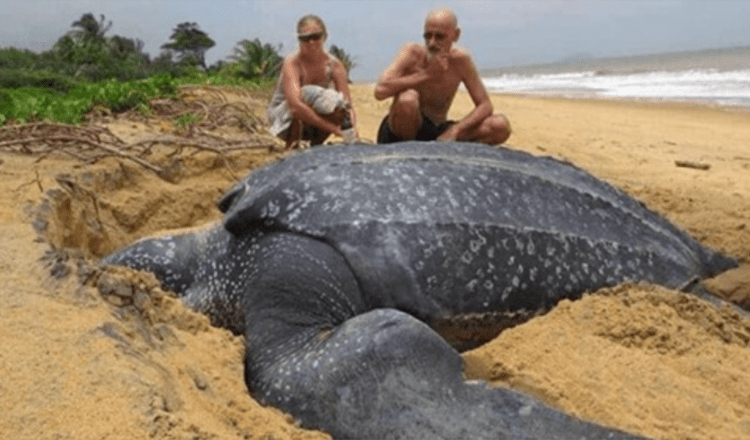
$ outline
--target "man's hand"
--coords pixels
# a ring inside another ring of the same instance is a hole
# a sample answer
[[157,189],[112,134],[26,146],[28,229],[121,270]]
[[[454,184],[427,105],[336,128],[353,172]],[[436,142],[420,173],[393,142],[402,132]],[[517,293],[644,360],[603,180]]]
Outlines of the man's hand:
[[426,65],[423,71],[428,75],[428,79],[439,78],[443,76],[447,72],[449,67],[448,58],[448,54],[435,54],[431,52],[428,52]]
[[437,139],[437,141],[446,142],[455,141],[458,139],[458,135],[457,124],[453,124],[452,126],[440,135]]

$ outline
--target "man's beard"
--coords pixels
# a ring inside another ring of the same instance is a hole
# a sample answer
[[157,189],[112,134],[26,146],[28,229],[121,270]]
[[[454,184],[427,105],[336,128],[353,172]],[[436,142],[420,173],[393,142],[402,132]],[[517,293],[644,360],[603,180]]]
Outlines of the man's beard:
[[439,47],[433,46],[427,46],[427,61],[432,60],[435,56],[439,55],[441,51]]

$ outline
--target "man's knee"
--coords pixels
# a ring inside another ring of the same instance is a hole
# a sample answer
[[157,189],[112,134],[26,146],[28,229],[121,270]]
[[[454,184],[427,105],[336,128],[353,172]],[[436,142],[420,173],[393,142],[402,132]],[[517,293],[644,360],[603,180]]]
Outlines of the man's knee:
[[494,114],[484,122],[487,124],[489,135],[488,143],[493,144],[502,144],[511,136],[511,127],[509,122],[505,116],[498,114]]
[[419,105],[419,93],[415,90],[411,89],[407,89],[395,96],[388,118],[388,122],[391,133],[401,140],[410,140],[415,138],[419,129],[422,120]]
[[404,115],[416,115],[419,111],[419,93],[413,89],[407,89],[398,94],[394,99],[393,106],[393,113]]

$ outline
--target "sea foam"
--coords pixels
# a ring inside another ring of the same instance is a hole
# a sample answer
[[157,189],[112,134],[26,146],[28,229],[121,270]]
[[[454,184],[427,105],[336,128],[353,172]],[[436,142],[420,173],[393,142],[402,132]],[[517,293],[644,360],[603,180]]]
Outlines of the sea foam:
[[541,74],[505,74],[498,76],[483,78],[486,88],[492,92],[551,95],[569,97],[600,97],[607,98],[691,101],[706,101],[722,105],[750,107],[750,69],[743,70],[723,71],[716,69],[692,69],[681,71],[655,71],[626,74],[610,74],[594,71]]

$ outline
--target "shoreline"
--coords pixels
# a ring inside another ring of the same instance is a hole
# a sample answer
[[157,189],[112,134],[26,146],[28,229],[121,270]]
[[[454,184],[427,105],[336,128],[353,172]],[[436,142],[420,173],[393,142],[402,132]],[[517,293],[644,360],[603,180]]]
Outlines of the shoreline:
[[[634,109],[649,110],[688,111],[693,112],[708,111],[720,114],[735,115],[750,122],[750,107],[731,105],[723,105],[713,102],[689,99],[680,100],[672,99],[602,97],[590,95],[577,97],[569,96],[522,93],[493,92],[488,90],[495,112],[506,114],[505,108],[514,107],[520,103],[548,102],[557,105],[582,105],[611,106]],[[375,82],[354,82],[350,87],[358,120],[358,127],[361,135],[366,139],[374,141],[376,131],[383,117],[387,114],[391,99],[376,101],[373,95]],[[473,105],[468,94],[464,89],[460,87],[449,112],[449,119],[459,119],[471,111]],[[367,122],[372,122],[372,117],[367,115],[363,121],[359,107],[368,107],[367,113],[373,108],[380,110],[380,117],[374,127],[369,126]],[[514,144],[514,136],[510,136],[509,144]],[[514,120],[510,119],[511,125],[514,126]]]
[[[750,113],[750,104],[746,106],[740,105],[722,104],[713,99],[693,99],[630,97],[606,97],[582,92],[576,95],[561,93],[527,92],[529,93],[496,91],[487,89],[488,94],[493,102],[498,98],[510,97],[515,99],[546,100],[583,101],[642,104],[647,105],[681,108],[707,108],[717,110],[724,110],[741,113]],[[372,81],[355,82],[350,84],[350,89],[374,89],[376,83]],[[463,94],[469,95],[462,85],[457,92],[457,96]]]
[[720,104],[712,100],[659,98],[627,97],[605,97],[581,93],[580,96],[574,96],[562,94],[524,93],[492,92],[488,90],[489,96],[508,97],[520,99],[560,100],[575,101],[584,101],[622,103],[649,106],[660,106],[677,109],[692,108],[706,108],[714,110],[744,113],[750,114],[750,106]]

